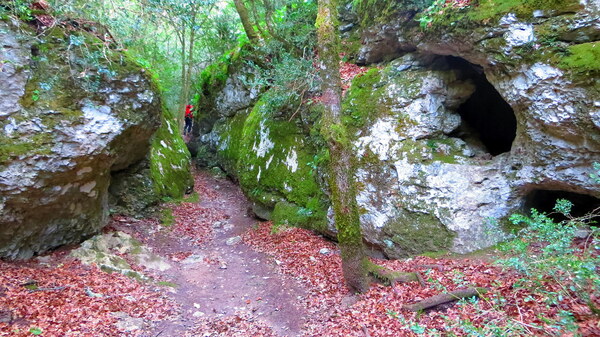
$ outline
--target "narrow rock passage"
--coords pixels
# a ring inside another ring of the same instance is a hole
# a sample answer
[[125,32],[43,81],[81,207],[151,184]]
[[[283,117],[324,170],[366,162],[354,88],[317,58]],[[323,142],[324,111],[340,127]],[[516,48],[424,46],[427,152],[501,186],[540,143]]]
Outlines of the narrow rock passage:
[[[179,314],[171,320],[160,322],[148,336],[221,336],[227,332],[227,324],[218,321],[232,319],[239,324],[253,325],[266,336],[297,336],[302,328],[304,313],[297,303],[305,294],[294,281],[283,277],[275,271],[276,265],[264,254],[256,252],[241,241],[241,235],[259,221],[247,215],[249,204],[239,188],[229,180],[216,178],[207,173],[200,172],[197,177],[197,188],[200,195],[199,210],[208,212],[200,212],[200,217],[194,218],[194,207],[187,215],[193,218],[180,219],[178,209],[174,211],[176,226],[180,224],[194,226],[191,221],[207,230],[210,240],[195,244],[197,238],[180,234],[174,227],[154,232],[141,233],[154,251],[164,256],[171,256],[172,268],[163,273],[163,278],[174,284],[172,297],[181,307]],[[214,221],[214,217],[226,219]]]

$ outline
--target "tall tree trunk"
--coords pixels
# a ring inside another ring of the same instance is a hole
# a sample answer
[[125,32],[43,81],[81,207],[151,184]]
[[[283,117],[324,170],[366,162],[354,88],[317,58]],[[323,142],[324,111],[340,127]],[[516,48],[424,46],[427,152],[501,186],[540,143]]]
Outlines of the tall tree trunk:
[[185,105],[187,104],[185,100],[185,91],[184,89],[186,77],[186,64],[187,66],[186,57],[186,37],[185,26],[183,26],[183,30],[180,32],[181,50],[181,89],[179,103],[179,110],[176,115],[178,119],[178,123],[181,130],[183,130],[185,113]]
[[257,29],[259,34],[264,37],[266,35],[264,31],[261,26],[261,22],[260,17],[258,13],[257,8],[255,1],[256,0],[250,0],[251,5],[250,6],[253,14],[253,18]]
[[193,66],[195,41],[196,37],[196,32],[197,10],[198,10],[197,6],[193,6],[191,16],[190,33],[188,43],[188,51],[186,71],[185,80],[182,88],[184,96],[183,98],[186,105],[190,103],[190,99],[191,81]]
[[258,36],[256,32],[253,27],[253,24],[248,14],[248,11],[243,1],[244,0],[234,0],[234,3],[239,16],[246,34],[248,38],[252,43],[258,40]]
[[272,18],[274,10],[273,6],[270,0],[262,0],[265,7],[265,21],[267,29],[270,35],[278,41],[281,42],[288,51],[295,54],[297,56],[302,56],[302,50],[294,45],[278,34],[275,30],[273,26]]
[[349,289],[364,293],[369,288],[368,267],[369,260],[366,255],[362,240],[358,207],[356,200],[356,185],[354,181],[354,161],[351,143],[341,117],[341,83],[339,71],[339,49],[337,0],[319,0],[318,16],[316,21],[323,95],[322,101],[324,106],[322,132],[328,143],[330,153],[329,170],[331,194],[335,221],[338,232],[338,239],[341,251],[344,277]]

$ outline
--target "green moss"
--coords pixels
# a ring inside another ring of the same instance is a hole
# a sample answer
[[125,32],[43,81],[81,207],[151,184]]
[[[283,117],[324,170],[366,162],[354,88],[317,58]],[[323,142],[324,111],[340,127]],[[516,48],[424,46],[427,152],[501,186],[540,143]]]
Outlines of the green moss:
[[442,250],[441,251],[431,252],[424,252],[417,255],[422,256],[437,259],[437,258],[441,258],[448,255],[448,251]]
[[174,225],[175,223],[175,218],[173,214],[173,212],[171,208],[165,208],[160,211],[160,222],[162,226],[166,227],[170,227]]
[[359,129],[371,123],[379,116],[391,113],[388,107],[382,102],[385,90],[382,84],[382,75],[380,69],[374,68],[357,77],[353,80],[350,88],[343,102],[342,107],[344,115],[344,122],[355,129]]
[[217,150],[217,159],[221,167],[229,174],[234,177],[238,178],[238,161],[240,157],[240,151],[242,135],[248,114],[240,112],[233,117],[222,122],[217,123],[212,129],[220,136],[220,144]]
[[[325,222],[323,218],[325,213],[322,192],[316,180],[316,173],[309,164],[314,159],[315,151],[295,122],[284,119],[276,119],[271,116],[271,108],[268,104],[269,98],[267,93],[259,101],[246,118],[240,130],[229,132],[237,134],[241,129],[241,137],[232,139],[231,145],[237,140],[237,148],[227,150],[234,156],[237,155],[237,175],[243,189],[252,200],[270,208],[274,207],[277,202],[286,200],[310,211],[319,218],[311,226],[323,226]],[[235,125],[240,126],[236,121]]]
[[383,229],[383,233],[389,237],[388,245],[385,249],[388,254],[393,257],[400,257],[420,254],[426,252],[438,252],[450,249],[456,234],[448,229],[434,216],[428,213],[404,212],[401,215],[386,225]]
[[23,156],[45,155],[49,155],[52,153],[51,149],[53,145],[53,135],[49,133],[38,133],[27,138],[21,137],[13,138],[4,136],[0,136],[0,165],[10,160]]
[[587,43],[574,45],[568,48],[569,55],[562,58],[559,64],[563,68],[577,72],[596,73],[600,71],[600,43],[596,42]]
[[183,199],[184,202],[189,203],[199,203],[200,201],[200,196],[198,192],[193,192],[193,193]]
[[447,29],[451,27],[454,29],[467,29],[481,24],[494,23],[503,16],[509,13],[514,13],[519,17],[524,19],[531,18],[534,10],[545,10],[560,11],[561,13],[574,12],[582,8],[578,0],[480,0],[475,4],[468,7],[459,9],[451,7],[446,8],[442,10],[436,8],[432,13],[424,12],[417,16],[417,20],[431,22],[426,30],[436,30]]
[[179,130],[173,117],[168,110],[163,109],[162,123],[152,139],[150,154],[150,173],[154,184],[154,188],[159,197],[181,198],[189,187],[194,183],[190,171],[190,154],[178,130]]
[[514,13],[521,17],[530,17],[535,10],[558,10],[562,12],[575,11],[581,8],[578,0],[479,0],[479,4],[473,8],[473,10],[469,12],[469,18],[476,21],[482,21],[488,19],[502,16],[508,13]]
[[177,288],[178,286],[178,284],[172,282],[164,281],[160,281],[156,283],[158,284],[156,285],[162,286],[174,288]]
[[[285,201],[277,203],[272,213],[272,221],[275,226],[292,226],[310,228],[314,228],[314,223],[322,220],[316,212],[309,208],[301,207]],[[311,205],[314,207],[318,209],[318,205]]]

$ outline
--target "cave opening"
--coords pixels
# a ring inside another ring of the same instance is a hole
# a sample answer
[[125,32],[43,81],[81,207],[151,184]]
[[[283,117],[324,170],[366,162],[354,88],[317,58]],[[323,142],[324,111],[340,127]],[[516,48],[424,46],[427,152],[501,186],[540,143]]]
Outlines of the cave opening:
[[566,219],[563,215],[557,213],[553,210],[557,200],[560,199],[565,199],[570,201],[573,205],[571,212],[571,216],[576,217],[581,217],[599,208],[600,208],[600,199],[594,197],[589,195],[577,193],[558,190],[551,190],[537,189],[528,193],[525,198],[524,207],[526,212],[530,213],[531,209],[535,209],[548,215],[556,221],[562,221]]
[[462,119],[462,126],[451,136],[456,136],[468,142],[477,142],[485,148],[490,155],[495,156],[510,151],[516,135],[517,123],[513,109],[504,99],[491,83],[487,80],[482,67],[473,64],[460,57],[446,56],[445,60],[450,68],[459,70],[460,77],[471,80],[476,87],[475,91],[457,110]]

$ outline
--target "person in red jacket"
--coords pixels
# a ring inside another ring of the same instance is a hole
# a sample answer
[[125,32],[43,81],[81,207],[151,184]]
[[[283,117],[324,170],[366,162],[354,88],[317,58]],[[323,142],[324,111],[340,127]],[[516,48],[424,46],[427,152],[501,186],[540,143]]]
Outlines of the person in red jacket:
[[185,120],[184,135],[191,134],[192,128],[193,118],[193,114],[192,109],[195,107],[192,105],[188,105],[186,106],[185,115]]

